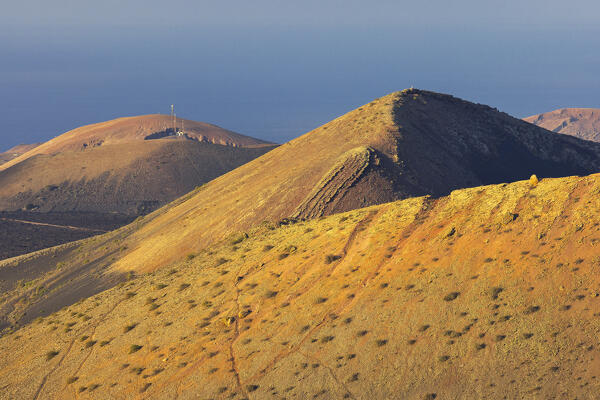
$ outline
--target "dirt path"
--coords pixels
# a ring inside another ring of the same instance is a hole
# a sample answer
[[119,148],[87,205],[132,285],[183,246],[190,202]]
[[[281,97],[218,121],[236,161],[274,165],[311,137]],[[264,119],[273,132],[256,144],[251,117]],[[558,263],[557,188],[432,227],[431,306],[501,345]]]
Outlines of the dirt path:
[[39,222],[29,221],[17,219],[5,218],[0,218],[0,220],[4,221],[21,223],[34,225],[51,227],[58,228],[73,230],[85,231],[92,232],[97,232],[104,233],[108,231],[97,229],[79,227],[67,225],[59,225]]

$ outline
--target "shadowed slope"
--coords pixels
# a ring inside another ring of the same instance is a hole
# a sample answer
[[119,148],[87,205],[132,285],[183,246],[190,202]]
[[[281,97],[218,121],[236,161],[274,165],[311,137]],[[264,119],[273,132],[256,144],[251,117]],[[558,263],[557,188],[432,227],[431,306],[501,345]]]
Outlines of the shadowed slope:
[[600,109],[588,108],[565,108],[528,117],[523,119],[526,121],[552,131],[577,137],[582,139],[600,142]]
[[600,175],[581,178],[544,179],[534,188],[527,181],[459,190],[439,199],[422,197],[371,207],[321,219],[257,229],[231,243],[225,242],[173,266],[132,280],[36,322],[0,339],[0,388],[7,398],[69,398],[81,395],[91,398],[330,398],[372,399],[385,398],[593,398],[599,390],[600,355],[597,343],[600,264],[595,247],[600,241]]

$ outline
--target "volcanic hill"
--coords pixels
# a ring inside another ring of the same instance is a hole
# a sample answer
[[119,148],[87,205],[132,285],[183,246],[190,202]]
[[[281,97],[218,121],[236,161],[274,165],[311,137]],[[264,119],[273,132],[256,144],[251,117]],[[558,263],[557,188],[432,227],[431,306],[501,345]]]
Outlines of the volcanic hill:
[[[600,242],[600,175],[542,180],[536,186],[527,181],[457,190],[442,198],[418,197],[316,219],[259,227],[236,239],[216,244],[168,267],[137,277],[33,322],[0,338],[0,397],[39,399],[89,398],[224,399],[306,398],[327,399],[414,399],[595,398],[600,390],[600,348],[597,335],[600,328],[600,260],[597,249]],[[51,285],[27,281],[8,296],[16,309],[20,309],[55,290]],[[71,249],[82,261],[96,245],[114,246],[108,234],[83,241]],[[50,274],[73,268],[59,263]],[[0,273],[12,267],[5,264]]]
[[524,118],[524,120],[554,132],[574,136],[582,139],[600,142],[600,109],[588,108],[564,108],[550,112]]
[[[0,327],[16,327],[113,286],[128,276],[157,270],[222,242],[243,240],[247,232],[261,225],[316,218],[417,195],[433,194],[436,198],[456,188],[523,179],[534,173],[541,177],[586,174],[600,170],[600,145],[547,131],[486,106],[474,104],[446,95],[417,90],[406,90],[380,98],[284,145],[194,190],[186,195],[118,230],[84,241],[45,250],[6,261],[2,286],[6,298],[0,304]],[[19,280],[29,281],[45,288],[33,301],[19,302]]]
[[226,130],[210,124],[181,119],[177,119],[177,133],[173,127],[173,118],[165,115],[149,115],[119,119],[74,129],[34,148],[0,166],[0,225],[3,231],[0,246],[0,259],[79,239],[124,225],[139,215],[145,214],[207,182],[273,149],[275,145]]
[[149,115],[145,116],[123,118],[77,128],[40,145],[16,158],[0,166],[0,209],[9,210],[24,208],[43,212],[54,211],[73,211],[116,212],[135,215],[148,212],[188,192],[194,188],[272,149],[274,145],[205,123],[179,119],[177,130],[183,125],[184,132],[179,136],[174,135],[172,117],[165,115]]

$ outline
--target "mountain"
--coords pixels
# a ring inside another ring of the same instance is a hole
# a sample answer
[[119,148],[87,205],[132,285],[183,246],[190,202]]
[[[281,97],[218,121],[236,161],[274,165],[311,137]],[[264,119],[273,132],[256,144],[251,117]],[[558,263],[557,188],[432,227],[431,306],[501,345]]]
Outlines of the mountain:
[[275,145],[204,123],[178,119],[176,133],[171,116],[163,115],[144,116],[124,118],[74,129],[34,148],[0,166],[0,224],[2,231],[0,243],[0,258],[6,258],[80,239],[111,230],[130,222],[138,216],[152,211],[203,184],[273,149]]
[[27,278],[47,287],[49,292],[36,298],[35,303],[20,304],[17,308],[10,301],[0,304],[0,321],[4,320],[4,327],[21,326],[36,318],[116,285],[128,276],[155,271],[225,241],[233,244],[243,239],[248,231],[262,225],[285,224],[295,220],[312,219],[367,206],[425,194],[439,197],[457,188],[525,179],[535,172],[539,177],[581,175],[600,170],[600,145],[545,130],[485,106],[471,103],[446,95],[418,90],[407,90],[383,97],[347,114],[201,186],[163,207],[115,231],[79,242],[7,260],[4,292],[9,293],[18,280],[8,279],[17,271],[28,271]]
[[0,166],[0,210],[26,209],[44,212],[61,211],[117,212],[132,215],[148,212],[188,192],[194,188],[272,149],[274,145],[201,122],[177,119],[177,131],[185,130],[178,136],[174,136],[173,119],[166,115],[149,115],[119,119],[74,129],[38,146],[16,158]]
[[[293,398],[406,399],[595,398],[600,389],[598,374],[600,315],[600,262],[596,248],[600,240],[600,174],[581,178],[542,179],[537,185],[526,181],[457,190],[442,198],[419,197],[305,221],[286,221],[279,225],[265,224],[232,241],[221,242],[157,272],[145,274],[65,308],[0,338],[0,391],[4,398],[229,398],[234,399]],[[16,292],[6,292],[18,313],[54,291],[54,283],[24,280]],[[65,250],[87,257],[93,240],[86,242],[57,252],[52,274],[74,274],[82,267],[60,262]],[[93,238],[97,245],[115,246],[110,236]],[[6,268],[16,268],[6,264],[0,268],[0,284],[7,285]]]
[[577,137],[581,139],[600,142],[600,109],[588,108],[565,108],[524,118],[524,120],[554,132],[565,134]]
[[0,165],[1,165],[27,152],[40,145],[42,143],[35,143],[31,144],[20,144],[0,154]]

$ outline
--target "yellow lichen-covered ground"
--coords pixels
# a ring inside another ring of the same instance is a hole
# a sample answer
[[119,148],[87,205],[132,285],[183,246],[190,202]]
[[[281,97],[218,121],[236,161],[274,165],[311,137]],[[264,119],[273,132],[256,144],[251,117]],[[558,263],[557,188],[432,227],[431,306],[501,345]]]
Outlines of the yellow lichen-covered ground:
[[526,181],[460,190],[439,199],[423,197],[375,206],[306,222],[277,226],[265,225],[229,241],[222,242],[171,266],[136,278],[37,321],[0,339],[0,398],[26,398],[128,398],[278,399],[333,398],[368,399],[391,398],[428,399],[466,398],[594,398],[599,391],[600,265],[598,246],[600,239],[600,175],[580,178],[542,179],[535,188]]

